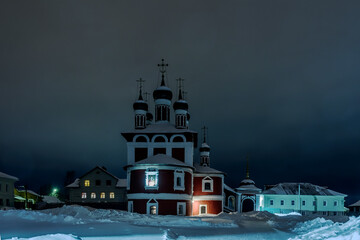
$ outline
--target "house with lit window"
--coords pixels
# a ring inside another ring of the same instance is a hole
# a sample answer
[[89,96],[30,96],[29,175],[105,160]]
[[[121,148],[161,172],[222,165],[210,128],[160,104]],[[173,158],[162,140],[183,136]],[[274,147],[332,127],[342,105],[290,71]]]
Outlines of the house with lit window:
[[162,63],[158,65],[160,69],[160,85],[153,91],[155,120],[153,123],[153,115],[150,113],[147,100],[142,97],[142,79],[139,80],[139,97],[133,104],[135,129],[121,133],[127,143],[127,164],[124,168],[127,172],[127,185],[128,211],[146,214],[177,215],[184,215],[188,216],[206,214],[218,214],[222,212],[223,202],[222,192],[224,181],[224,173],[210,167],[210,148],[204,141],[200,149],[200,164],[194,164],[194,150],[197,146],[197,132],[190,130],[189,125],[190,116],[188,110],[188,104],[183,95],[182,79],[178,79],[178,91],[177,100],[173,102],[174,118],[174,123],[170,122],[171,109],[173,94],[170,88],[166,86],[165,81],[167,64],[162,59]]
[[340,215],[344,215],[345,211],[344,203],[344,199],[347,195],[333,191],[327,188],[307,183],[280,183],[276,185],[269,186],[260,194],[258,195],[259,199],[256,211],[267,211],[273,213],[283,213],[298,212],[304,215],[313,214],[317,214],[329,216]]
[[72,204],[85,205],[97,208],[105,208],[126,209],[127,198],[126,197],[126,179],[120,179],[108,172],[106,168],[97,166],[82,176],[78,178],[72,183],[67,186],[69,193],[69,203]]
[[14,207],[14,183],[19,180],[18,178],[4,173],[2,172],[0,172],[0,209],[5,209]]

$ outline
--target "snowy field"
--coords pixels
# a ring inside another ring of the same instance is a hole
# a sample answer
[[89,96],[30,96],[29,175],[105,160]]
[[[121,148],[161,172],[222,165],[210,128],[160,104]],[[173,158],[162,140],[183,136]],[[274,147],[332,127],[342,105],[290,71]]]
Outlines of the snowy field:
[[65,206],[60,208],[38,211],[10,210],[0,212],[0,239],[24,240],[107,240],[124,239],[128,240],[157,239],[177,239],[181,240],[196,239],[230,239],[272,239],[276,240],[287,239],[296,240],[300,239],[311,240],[320,240],[325,239],[338,240],[342,239],[349,240],[360,240],[360,218],[350,217],[325,218],[304,217],[297,214],[282,215],[278,216],[265,212],[255,212],[240,214],[222,214],[218,216],[190,217],[144,215],[113,210],[103,210],[87,208],[79,206]]

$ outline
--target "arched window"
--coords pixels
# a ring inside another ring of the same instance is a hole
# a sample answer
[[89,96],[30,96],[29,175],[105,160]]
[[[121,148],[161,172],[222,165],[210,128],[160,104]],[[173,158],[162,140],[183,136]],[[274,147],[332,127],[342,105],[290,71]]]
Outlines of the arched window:
[[147,142],[147,140],[144,136],[140,136],[136,138],[136,142]]
[[179,136],[177,136],[173,138],[173,142],[184,142],[183,138]]
[[157,136],[154,141],[155,142],[165,142],[166,141],[164,137],[160,136]]

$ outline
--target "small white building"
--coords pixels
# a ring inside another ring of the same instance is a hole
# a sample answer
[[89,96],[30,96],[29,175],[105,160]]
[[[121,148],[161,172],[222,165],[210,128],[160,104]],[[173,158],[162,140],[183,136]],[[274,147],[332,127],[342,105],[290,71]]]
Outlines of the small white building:
[[14,183],[19,180],[18,178],[4,173],[2,172],[0,172],[0,209],[14,207]]
[[344,199],[347,195],[331,190],[326,187],[319,186],[308,183],[281,183],[269,187],[260,194],[258,194],[259,198],[259,203],[257,209],[259,211],[267,211],[273,213],[283,213],[298,212],[304,215],[310,214],[333,215],[344,215],[345,209],[344,204],[345,200]]

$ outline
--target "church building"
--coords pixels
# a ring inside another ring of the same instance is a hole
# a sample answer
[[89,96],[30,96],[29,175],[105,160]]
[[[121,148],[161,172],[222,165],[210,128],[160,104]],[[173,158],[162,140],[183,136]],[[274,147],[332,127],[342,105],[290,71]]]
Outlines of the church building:
[[[161,77],[160,84],[153,92],[155,121],[147,103],[144,99],[142,91],[142,79],[139,80],[139,97],[133,104],[134,114],[134,130],[121,133],[127,142],[127,164],[124,168],[127,173],[127,187],[128,211],[146,214],[175,215],[184,215],[189,216],[205,214],[217,214],[222,212],[223,206],[224,173],[210,167],[210,148],[206,141],[205,135],[200,148],[200,161],[194,161],[194,152],[197,146],[198,132],[189,129],[190,116],[188,110],[189,106],[183,95],[182,79],[178,79],[179,84],[177,97],[172,106],[173,93],[166,83],[166,70],[168,66],[162,58],[162,63],[158,65]],[[170,121],[173,107],[174,123]]]

